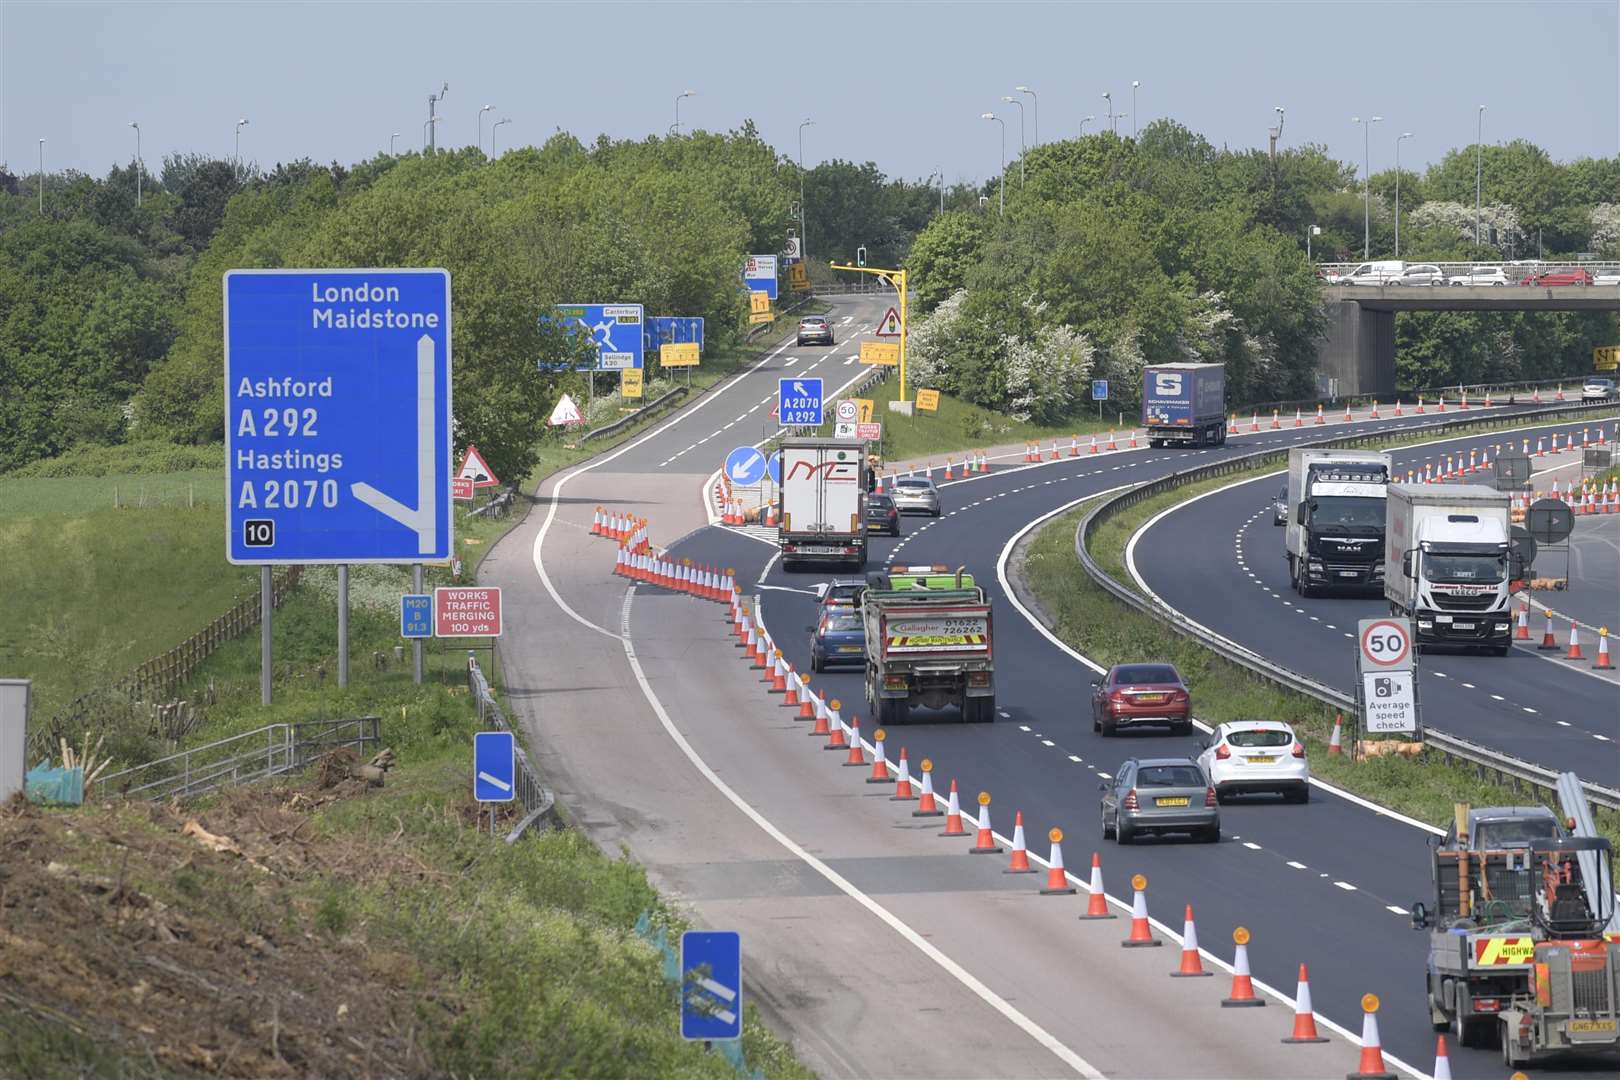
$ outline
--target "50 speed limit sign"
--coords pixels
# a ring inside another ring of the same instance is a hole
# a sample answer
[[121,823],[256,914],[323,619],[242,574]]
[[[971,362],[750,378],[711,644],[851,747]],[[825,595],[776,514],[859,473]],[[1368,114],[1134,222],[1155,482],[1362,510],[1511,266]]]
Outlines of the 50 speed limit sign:
[[1362,672],[1410,671],[1413,665],[1412,631],[1410,621],[1405,619],[1382,618],[1359,620],[1357,637],[1359,649],[1358,664]]

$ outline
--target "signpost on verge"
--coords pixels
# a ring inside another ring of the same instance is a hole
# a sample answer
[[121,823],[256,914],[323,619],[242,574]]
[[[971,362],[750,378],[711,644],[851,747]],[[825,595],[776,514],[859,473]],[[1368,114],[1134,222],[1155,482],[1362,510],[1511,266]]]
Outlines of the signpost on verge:
[[492,836],[496,830],[496,804],[514,801],[515,794],[515,737],[511,731],[476,731],[474,738],[474,797],[480,804],[489,803]]
[[1094,379],[1091,383],[1091,397],[1097,404],[1099,422],[1101,417],[1102,403],[1108,399],[1109,393],[1109,384],[1107,379]]
[[589,395],[594,398],[595,373],[643,367],[645,354],[644,323],[644,309],[642,304],[560,304],[555,309],[555,317],[565,325],[588,336],[595,347],[597,355],[594,365],[587,368]]
[[643,395],[643,369],[623,369],[620,373],[621,382],[620,389],[621,397],[627,399],[640,399]]
[[687,931],[682,934],[680,955],[681,977],[681,1035],[688,1041],[711,1041],[741,1038],[743,1009],[739,934],[735,932]]
[[734,486],[750,486],[759,482],[766,473],[768,466],[765,456],[759,449],[751,446],[736,447],[727,456],[724,463],[725,474]]
[[273,564],[326,564],[338,566],[339,686],[348,685],[348,564],[355,562],[410,564],[447,560],[452,553],[450,276],[444,269],[237,269],[224,274],[224,327],[227,561],[237,565],[261,565],[261,704],[272,703],[271,575]]
[[1620,367],[1620,345],[1613,345],[1593,348],[1593,364],[1595,370],[1615,370]]
[[403,594],[401,598],[400,611],[400,636],[407,639],[423,639],[432,637],[433,627],[433,618],[432,614],[433,600],[431,594]]
[[[859,251],[859,266],[831,264],[832,269],[876,275],[896,289],[898,297],[899,340],[894,362],[899,370],[898,402],[908,402],[906,354],[908,336],[907,315],[908,310],[907,283],[907,271],[900,269],[869,268],[864,266],[865,247]],[[862,363],[888,363],[888,361],[867,361],[866,356],[866,343],[862,345]]]
[[1414,745],[1421,746],[1422,730],[1417,697],[1417,677],[1411,620],[1385,617],[1359,620],[1357,636],[1357,695],[1361,722],[1358,726],[1363,756],[1375,747],[1388,747],[1389,740],[1367,737],[1394,734],[1411,735]]
[[[497,638],[503,631],[501,588],[497,587],[440,587],[433,590],[433,636],[439,638]],[[487,648],[490,652],[490,679],[492,686],[495,679],[495,644],[491,641],[485,645],[468,647],[473,650]]]
[[922,411],[937,412],[940,398],[939,391],[934,389],[918,389],[916,397],[916,408]]
[[778,406],[780,421],[783,427],[810,426],[820,426],[824,421],[823,398],[823,379],[819,377],[785,378],[779,380]]
[[743,274],[744,286],[751,291],[764,293],[769,300],[773,301],[778,298],[778,257],[772,253],[768,255],[749,255],[746,259]]
[[902,353],[899,345],[891,343],[866,340],[861,342],[859,361],[862,365],[895,366],[899,365]]

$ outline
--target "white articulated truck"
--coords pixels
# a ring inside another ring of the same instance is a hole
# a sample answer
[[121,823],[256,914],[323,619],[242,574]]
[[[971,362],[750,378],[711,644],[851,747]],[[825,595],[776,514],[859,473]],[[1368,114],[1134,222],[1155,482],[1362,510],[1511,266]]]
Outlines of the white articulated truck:
[[1417,644],[1445,644],[1485,648],[1505,657],[1511,648],[1510,537],[1510,495],[1482,485],[1391,484],[1388,488],[1387,507],[1385,592],[1393,615],[1413,619]]
[[867,533],[864,517],[868,467],[861,443],[824,438],[785,439],[781,447],[781,486],[779,496],[779,545],[784,571],[793,571],[806,564],[841,564],[860,571],[866,565]]
[[1329,589],[1383,590],[1385,501],[1392,464],[1390,454],[1372,451],[1305,448],[1291,448],[1288,459],[1286,554],[1293,588],[1304,597]]

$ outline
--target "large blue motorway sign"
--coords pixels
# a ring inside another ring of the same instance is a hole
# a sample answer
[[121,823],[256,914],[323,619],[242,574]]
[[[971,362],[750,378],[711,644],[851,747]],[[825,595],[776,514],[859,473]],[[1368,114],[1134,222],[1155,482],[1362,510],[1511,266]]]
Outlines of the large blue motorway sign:
[[639,304],[563,304],[556,307],[554,316],[565,328],[589,338],[596,352],[595,368],[585,370],[612,371],[643,367],[645,351],[643,306]]
[[779,420],[784,427],[803,426],[820,426],[823,422],[823,381],[821,377],[808,378],[784,378],[779,380]]
[[230,563],[409,563],[446,560],[452,555],[450,277],[443,269],[231,270],[224,277],[224,328],[227,554]]
[[644,353],[657,353],[661,345],[696,343],[701,351],[704,343],[704,317],[692,317],[650,316],[646,318],[643,334],[644,344]]

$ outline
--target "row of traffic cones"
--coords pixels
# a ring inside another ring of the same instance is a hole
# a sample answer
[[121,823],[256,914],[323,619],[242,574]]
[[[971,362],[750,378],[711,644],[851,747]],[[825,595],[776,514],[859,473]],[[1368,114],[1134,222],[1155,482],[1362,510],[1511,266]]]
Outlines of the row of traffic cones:
[[[1555,611],[1545,608],[1545,627],[1541,641],[1536,647],[1538,651],[1554,652],[1565,648],[1564,660],[1582,662],[1586,660],[1579,636],[1580,624],[1571,618],[1567,648],[1558,643],[1554,628]],[[1597,670],[1614,670],[1609,647],[1609,632],[1607,627],[1600,627],[1598,631],[1598,648],[1592,667]],[[1513,638],[1518,641],[1530,640],[1528,625],[1529,604],[1524,602],[1519,612]]]

